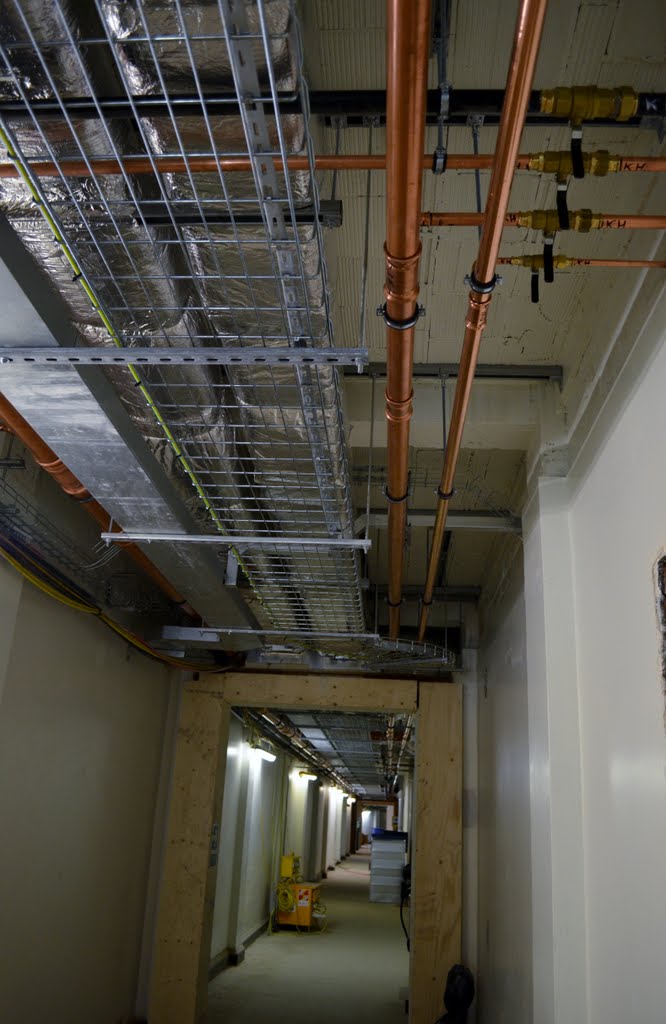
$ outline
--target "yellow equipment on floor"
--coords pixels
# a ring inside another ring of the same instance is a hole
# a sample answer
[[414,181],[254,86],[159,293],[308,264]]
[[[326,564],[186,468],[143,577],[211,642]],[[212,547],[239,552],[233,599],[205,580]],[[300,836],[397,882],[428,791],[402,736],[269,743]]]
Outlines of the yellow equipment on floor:
[[320,884],[304,882],[300,873],[300,858],[293,853],[281,857],[280,878],[277,888],[277,908],[276,921],[278,925],[290,925],[310,930],[313,920],[317,920],[321,931],[326,925],[326,909],[319,899],[320,893]]
[[319,900],[320,890],[320,884],[300,882],[293,883],[289,882],[280,884],[278,888],[278,904],[277,921],[279,925],[292,925],[309,929],[313,922],[313,910]]

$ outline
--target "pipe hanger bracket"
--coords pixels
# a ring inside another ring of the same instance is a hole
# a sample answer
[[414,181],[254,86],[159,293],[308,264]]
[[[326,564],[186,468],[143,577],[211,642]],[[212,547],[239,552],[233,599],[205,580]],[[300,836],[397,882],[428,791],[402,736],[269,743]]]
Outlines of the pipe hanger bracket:
[[396,498],[390,494],[386,485],[383,489],[384,496],[390,504],[401,504],[406,502],[410,496],[410,489],[401,497]]
[[417,304],[414,312],[411,317],[401,320],[396,319],[390,316],[387,311],[387,305],[385,302],[383,305],[376,308],[376,315],[383,318],[386,325],[391,328],[396,330],[403,331],[407,330],[416,325],[419,319],[425,315],[425,307]]
[[433,154],[432,173],[436,175],[442,175],[446,170],[448,155],[446,148],[438,146],[435,150]]
[[489,282],[480,282],[476,277],[473,269],[470,274],[465,276],[464,280],[471,290],[479,294],[489,294],[493,292],[498,284],[502,284],[502,278],[495,273]]

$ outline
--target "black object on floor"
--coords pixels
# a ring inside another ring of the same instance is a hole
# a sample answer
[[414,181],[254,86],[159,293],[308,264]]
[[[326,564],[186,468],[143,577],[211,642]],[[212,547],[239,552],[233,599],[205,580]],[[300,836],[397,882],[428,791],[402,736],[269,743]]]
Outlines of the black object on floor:
[[475,990],[474,980],[471,971],[463,965],[457,964],[452,967],[448,973],[444,995],[444,1003],[447,1013],[437,1020],[436,1024],[465,1024],[469,1008],[474,1000]]

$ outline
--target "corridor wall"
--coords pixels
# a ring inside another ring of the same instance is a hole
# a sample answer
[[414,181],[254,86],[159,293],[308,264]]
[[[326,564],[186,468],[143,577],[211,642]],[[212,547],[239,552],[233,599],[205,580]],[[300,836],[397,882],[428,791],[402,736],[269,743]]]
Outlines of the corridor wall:
[[92,617],[78,614],[37,591],[0,562],[0,819],[3,823],[0,847],[0,900],[3,941],[0,962],[0,1019],[9,1024],[40,1020],[76,1024],[133,1017],[136,1013],[142,938],[164,734],[172,683],[168,669],[135,652]]
[[665,729],[663,635],[657,607],[656,562],[666,551],[666,477],[662,466],[661,443],[666,434],[664,383],[666,379],[666,291],[662,285],[660,298],[653,302],[636,347],[654,348],[655,357],[640,368],[636,350],[625,371],[625,396],[613,424],[604,424],[603,440],[592,436],[573,470],[570,514],[580,715],[589,1024],[639,1017],[648,1024],[661,1024],[666,1003],[664,884],[664,852],[666,848],[666,738]]
[[636,1016],[652,1024],[661,1024],[666,997],[666,976],[662,968],[666,923],[663,911],[663,852],[666,847],[666,758],[663,609],[657,583],[657,564],[666,551],[666,478],[660,470],[659,443],[666,431],[663,384],[666,379],[666,287],[653,277],[646,280],[590,389],[589,402],[567,437],[568,476],[562,476],[563,455],[536,461],[523,518],[522,586],[520,553],[504,578],[504,593],[483,621],[479,667],[479,1020],[485,1024],[501,1019],[542,1024],[603,1024]]
[[285,753],[275,748],[276,760],[272,762],[265,761],[249,746],[242,722],[232,714],[230,727],[220,830],[220,838],[211,948],[211,967],[215,969],[242,958],[247,944],[266,927],[269,919],[279,867],[277,859],[281,850],[287,777],[291,762]]
[[518,549],[506,589],[485,623],[483,644],[479,654],[479,779],[478,783],[479,817],[478,947],[479,975],[476,1010],[481,1021],[494,1022],[498,1007],[511,1024],[532,1024],[531,882],[530,789],[527,694],[526,638],[522,552]]

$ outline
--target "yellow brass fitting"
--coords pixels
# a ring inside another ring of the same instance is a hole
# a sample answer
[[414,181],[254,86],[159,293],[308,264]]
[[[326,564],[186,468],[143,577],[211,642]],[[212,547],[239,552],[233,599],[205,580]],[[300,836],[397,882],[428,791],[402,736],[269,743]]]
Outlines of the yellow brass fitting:
[[577,126],[584,121],[599,119],[610,119],[618,121],[625,121],[635,115],[638,108],[638,95],[629,85],[613,89],[603,89],[596,86],[583,86],[581,87],[558,87],[541,91],[541,102],[540,107],[542,113],[565,118]]
[[[558,210],[537,210],[533,211],[518,212],[511,215],[513,224],[526,228],[542,231],[546,234],[554,234],[560,230]],[[585,233],[601,227],[602,219],[601,214],[594,214],[590,209],[582,209],[577,211],[569,211],[569,229]]]
[[[535,272],[542,270],[544,266],[544,259],[543,254],[534,254],[530,255],[526,255],[511,258],[511,265],[520,266]],[[571,259],[563,255],[557,255],[553,257],[553,265],[555,269],[561,270],[571,266]]]
[[[528,165],[530,170],[555,175],[559,181],[564,181],[573,174],[571,151],[549,151],[530,155]],[[621,158],[602,149],[592,152],[582,154],[586,173],[596,176],[605,176],[606,174],[619,172],[621,164]]]
[[603,149],[584,154],[584,164],[586,173],[596,176],[604,176],[610,173],[618,173],[621,165],[621,158],[617,155],[612,155]]
[[602,222],[601,215],[593,213],[590,209],[582,209],[569,213],[570,227],[573,230],[585,233],[591,230],[600,229]]
[[559,230],[559,215],[557,210],[538,210],[521,212],[515,214],[515,222],[522,227],[539,230],[547,234],[553,234]]

